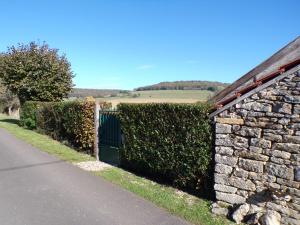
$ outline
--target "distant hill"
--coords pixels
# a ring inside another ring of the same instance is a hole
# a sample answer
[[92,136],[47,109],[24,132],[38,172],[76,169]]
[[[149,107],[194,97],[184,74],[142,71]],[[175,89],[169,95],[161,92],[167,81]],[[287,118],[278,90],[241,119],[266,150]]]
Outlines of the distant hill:
[[221,90],[228,86],[230,84],[218,82],[204,81],[175,81],[173,82],[162,82],[157,84],[141,87],[135,89],[135,91],[155,90],[206,90],[214,92],[220,91]]
[[[203,81],[176,81],[172,82],[162,82],[157,84],[141,87],[134,89],[137,93],[139,91],[162,90],[207,90],[213,92],[217,92],[223,89],[229,85],[229,84],[219,82]],[[131,91],[122,90],[118,89],[90,89],[78,88],[74,88],[69,95],[70,98],[74,97],[77,98],[83,98],[89,96],[93,96],[94,98],[111,97],[115,97],[120,96],[118,97],[131,96],[135,93]]]
[[123,90],[113,89],[89,89],[77,88],[73,88],[73,89],[69,95],[69,97],[84,98],[84,97],[93,96],[94,98],[98,98],[112,96],[117,96]]

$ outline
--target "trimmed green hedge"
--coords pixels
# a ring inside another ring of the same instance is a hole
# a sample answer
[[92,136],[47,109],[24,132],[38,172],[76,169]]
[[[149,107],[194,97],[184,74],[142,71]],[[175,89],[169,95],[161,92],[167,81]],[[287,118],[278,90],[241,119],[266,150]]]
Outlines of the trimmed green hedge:
[[208,181],[211,177],[212,147],[212,128],[210,120],[208,117],[211,107],[207,104],[120,104],[118,108],[119,112],[118,116],[121,122],[121,126],[125,141],[124,146],[121,150],[121,165],[132,170],[148,175],[155,176],[171,182],[176,186],[196,191],[209,189]]
[[20,123],[20,125],[30,129],[36,129],[40,132],[48,135],[59,141],[65,141],[76,148],[91,154],[93,149],[94,141],[94,109],[95,101],[69,101],[67,102],[51,102],[47,103],[35,102],[27,102],[22,105]]

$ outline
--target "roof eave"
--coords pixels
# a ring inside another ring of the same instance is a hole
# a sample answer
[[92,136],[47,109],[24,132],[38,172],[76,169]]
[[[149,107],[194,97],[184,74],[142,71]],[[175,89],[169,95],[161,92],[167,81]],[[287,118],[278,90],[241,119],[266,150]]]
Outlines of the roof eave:
[[252,90],[239,97],[238,97],[234,100],[223,106],[222,108],[218,109],[209,115],[210,119],[211,118],[217,115],[231,107],[243,100],[260,91],[279,81],[284,78],[292,74],[297,73],[299,76],[300,70],[300,65],[294,66],[296,67],[291,68],[285,72],[284,72],[278,76],[271,80],[270,80],[267,82],[258,86]]

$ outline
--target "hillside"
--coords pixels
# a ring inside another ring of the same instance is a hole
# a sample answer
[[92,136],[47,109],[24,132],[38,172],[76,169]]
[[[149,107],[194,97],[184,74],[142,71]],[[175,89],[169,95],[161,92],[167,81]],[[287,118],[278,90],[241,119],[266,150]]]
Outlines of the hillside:
[[228,86],[229,84],[219,82],[203,81],[175,81],[173,82],[162,82],[157,84],[141,87],[135,89],[135,91],[155,90],[206,90],[214,92],[220,91],[221,90]]
[[[93,89],[73,88],[72,92],[69,95],[69,97],[82,98],[89,96],[93,96],[95,98],[109,98],[113,97],[130,98],[136,98],[142,96],[150,98],[161,96],[160,98],[166,97],[166,92],[162,92],[165,90],[174,91],[182,91],[177,93],[181,96],[189,96],[189,98],[197,96],[198,99],[200,92],[192,92],[192,97],[190,93],[186,93],[186,91],[206,91],[200,94],[204,94],[205,99],[228,86],[229,84],[219,82],[203,81],[175,81],[173,82],[163,82],[156,84],[137,88],[133,91],[129,91],[116,89]],[[157,91],[157,95],[155,93],[150,91]],[[141,93],[146,90],[148,92]],[[210,94],[206,96],[207,92]],[[171,95],[174,95],[173,91]],[[176,93],[175,96],[179,96]],[[167,98],[170,98],[169,94]]]
[[73,88],[73,89],[69,95],[69,97],[83,98],[88,96],[92,96],[95,98],[100,98],[110,96],[117,96],[121,91],[122,90],[112,89],[89,89],[77,88]]

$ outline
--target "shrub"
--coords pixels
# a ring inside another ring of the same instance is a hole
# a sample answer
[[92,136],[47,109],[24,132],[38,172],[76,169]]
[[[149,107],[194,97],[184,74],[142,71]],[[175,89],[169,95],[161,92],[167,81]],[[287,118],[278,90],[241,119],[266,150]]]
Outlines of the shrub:
[[24,127],[28,129],[36,129],[36,119],[38,107],[39,107],[43,104],[41,102],[27,101],[22,106],[20,114],[20,120],[19,124]]
[[94,108],[95,102],[88,100],[86,101],[77,101],[55,102],[44,103],[36,102],[27,102],[22,106],[21,121],[21,125],[31,129],[36,129],[40,132],[48,135],[59,141],[65,141],[76,148],[89,153],[92,154],[93,150],[94,140]]
[[110,102],[99,102],[98,105],[99,103],[100,110],[111,110],[112,108],[112,103]]
[[210,173],[210,167],[212,159],[212,128],[208,115],[210,110],[210,106],[206,104],[120,104],[118,108],[119,112],[118,116],[120,120],[125,142],[121,152],[121,165],[132,170],[148,175],[159,177],[171,182],[176,186],[192,190],[198,190],[207,187],[207,183]]

